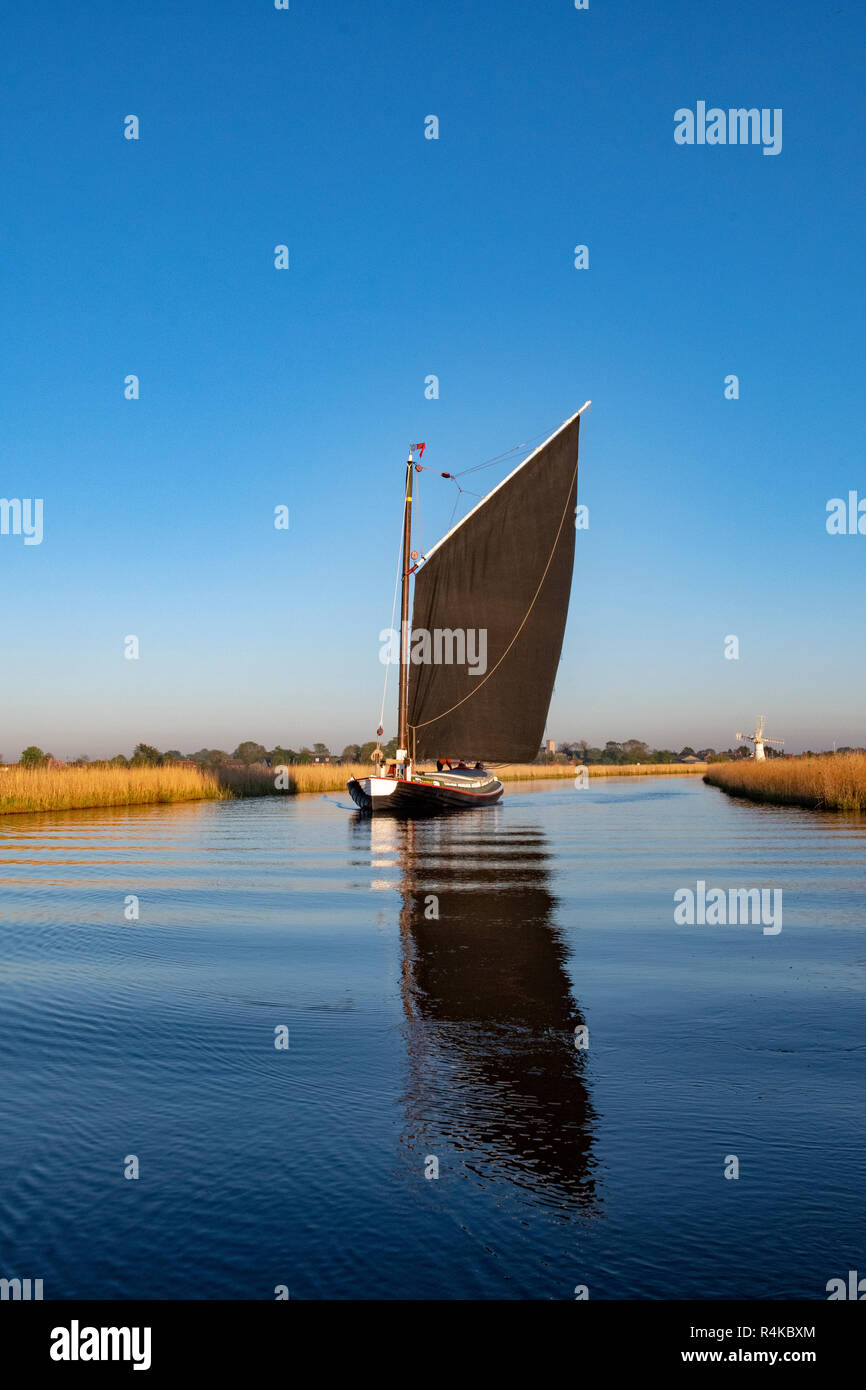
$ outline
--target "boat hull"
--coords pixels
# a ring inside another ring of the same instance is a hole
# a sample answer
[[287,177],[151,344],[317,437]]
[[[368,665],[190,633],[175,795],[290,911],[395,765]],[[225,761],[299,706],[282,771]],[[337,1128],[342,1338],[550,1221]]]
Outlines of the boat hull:
[[386,778],[373,776],[360,779],[351,778],[346,785],[350,795],[360,810],[373,814],[385,814],[411,816],[423,816],[493,805],[501,798],[504,788],[498,779],[485,772],[476,776],[460,778],[456,774],[438,779],[433,773],[430,780]]

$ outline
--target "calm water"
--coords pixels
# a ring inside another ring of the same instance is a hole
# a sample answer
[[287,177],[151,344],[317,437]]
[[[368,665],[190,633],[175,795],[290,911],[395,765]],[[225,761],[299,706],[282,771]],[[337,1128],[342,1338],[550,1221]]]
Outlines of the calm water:
[[[584,1283],[593,1297],[825,1297],[826,1280],[866,1266],[863,1173],[866,822],[729,801],[696,779],[658,779],[511,789],[499,807],[421,823],[370,822],[324,797],[3,818],[0,822],[0,1276],[43,1278],[47,1297],[271,1298],[280,1283],[296,1298],[569,1298]],[[702,878],[712,886],[782,888],[784,928],[675,926],[673,892]],[[123,917],[128,894],[140,898],[139,921]],[[739,1180],[722,1176],[729,1154],[739,1156]],[[124,1159],[137,1155],[139,1180],[124,1179]],[[574,1028],[589,1027],[589,1049],[576,1050]],[[273,1046],[280,1025],[289,1028],[289,1050]]]

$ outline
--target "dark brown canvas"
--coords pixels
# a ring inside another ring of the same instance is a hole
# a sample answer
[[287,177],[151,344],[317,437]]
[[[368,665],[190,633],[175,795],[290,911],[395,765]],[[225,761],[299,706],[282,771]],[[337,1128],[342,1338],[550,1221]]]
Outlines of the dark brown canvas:
[[580,416],[566,423],[436,547],[416,576],[412,629],[487,630],[487,662],[485,674],[473,675],[467,664],[412,664],[409,675],[409,747],[418,759],[440,757],[493,761],[530,761],[540,748],[562,645],[573,570]]

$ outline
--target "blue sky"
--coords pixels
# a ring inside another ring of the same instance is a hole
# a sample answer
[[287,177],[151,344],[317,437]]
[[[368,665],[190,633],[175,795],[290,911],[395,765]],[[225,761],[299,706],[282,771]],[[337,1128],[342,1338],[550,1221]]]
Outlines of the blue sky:
[[[43,544],[0,535],[3,618],[0,750],[9,759],[32,741],[62,757],[128,750],[139,739],[165,747],[360,741],[374,735],[382,692],[377,633],[390,619],[406,444],[424,438],[429,464],[456,472],[555,426],[592,397],[582,433],[579,499],[590,508],[590,530],[579,533],[571,612],[547,733],[552,737],[723,746],[760,711],[791,748],[865,742],[862,592],[866,536],[828,536],[826,501],[866,487],[862,448],[862,11],[851,4],[651,4],[541,0],[537,3],[330,3],[147,3],[40,4],[3,17],[0,51],[0,294],[0,497],[45,498]],[[783,109],[783,151],[674,144],[674,111],[697,104]],[[448,529],[454,485],[422,475],[421,545]],[[291,508],[289,532],[273,529],[275,505]],[[290,246],[290,270],[274,270],[274,246]],[[126,374],[140,376],[141,399],[124,400]],[[140,116],[140,140],[122,138],[127,114]],[[589,246],[590,269],[573,269],[575,244]],[[140,637],[140,660],[124,660],[125,635]],[[739,636],[740,660],[723,658],[726,635]],[[423,138],[426,115],[439,116],[439,141]],[[723,398],[728,373],[740,377],[740,399]],[[427,375],[440,377],[439,400],[424,399]],[[492,487],[512,463],[475,475]]]

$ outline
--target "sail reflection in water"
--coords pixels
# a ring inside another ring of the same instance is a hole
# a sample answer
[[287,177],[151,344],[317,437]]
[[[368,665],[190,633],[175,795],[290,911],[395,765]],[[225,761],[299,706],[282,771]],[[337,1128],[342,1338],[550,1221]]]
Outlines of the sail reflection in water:
[[355,834],[370,836],[373,862],[399,865],[402,992],[408,1067],[405,1140],[419,1166],[426,1154],[437,1156],[441,1166],[489,1183],[508,1182],[557,1209],[587,1215],[597,1204],[593,1151],[595,1117],[586,1085],[587,1051],[576,1047],[576,1032],[585,1022],[572,997],[565,946],[556,922],[557,901],[549,889],[549,863],[544,835],[537,824],[506,826],[498,812],[482,811],[428,821],[356,820]]

